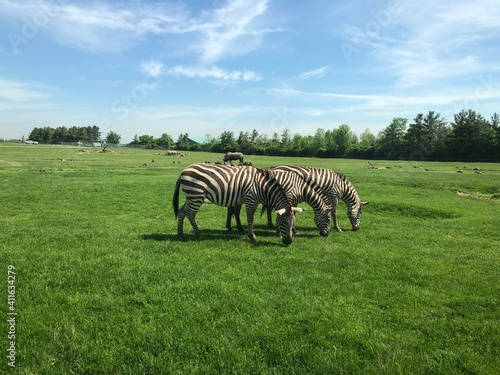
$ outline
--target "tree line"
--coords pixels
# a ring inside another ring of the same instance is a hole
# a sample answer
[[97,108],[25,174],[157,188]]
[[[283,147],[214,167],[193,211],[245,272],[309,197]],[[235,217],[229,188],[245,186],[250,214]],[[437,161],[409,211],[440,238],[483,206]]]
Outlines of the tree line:
[[[394,117],[390,124],[376,135],[372,134],[368,128],[358,136],[352,132],[348,124],[343,124],[334,129],[318,128],[314,135],[293,134],[286,128],[281,134],[275,133],[270,137],[257,131],[240,131],[237,137],[233,131],[225,131],[218,137],[207,136],[206,143],[195,143],[190,140],[188,133],[180,134],[176,142],[170,135],[164,133],[158,138],[148,135],[135,136],[129,145],[153,149],[174,149],[190,151],[202,151],[224,153],[228,151],[240,151],[248,154],[286,156],[396,159],[417,160],[442,160],[451,159],[500,161],[500,116],[496,113],[488,120],[478,112],[468,109],[455,114],[453,121],[449,121],[436,112],[430,111],[426,114],[419,114],[410,122],[407,118]],[[31,132],[29,139],[45,143],[76,142],[80,140],[87,142],[105,141],[109,143],[120,143],[121,135],[110,131],[103,140],[97,126],[84,127],[36,128]]]

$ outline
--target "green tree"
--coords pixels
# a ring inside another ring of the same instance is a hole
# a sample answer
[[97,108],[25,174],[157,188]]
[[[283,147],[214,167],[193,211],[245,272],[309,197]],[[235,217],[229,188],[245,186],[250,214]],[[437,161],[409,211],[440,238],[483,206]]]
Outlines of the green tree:
[[140,135],[138,139],[140,145],[144,146],[147,148],[154,148],[154,137],[150,135]]
[[172,137],[169,135],[165,133],[163,133],[160,138],[156,140],[156,144],[157,144],[159,148],[166,149],[171,149],[174,143]]
[[390,159],[404,157],[404,137],[408,121],[406,118],[394,117],[390,125],[387,127],[380,133],[378,141],[382,155]]
[[280,144],[280,137],[278,133],[274,132],[272,138],[268,139],[266,143],[265,144],[265,150],[266,154],[274,155],[278,155],[282,154],[282,152]]
[[313,143],[314,151],[314,156],[319,154],[323,154],[326,150],[326,131],[322,128],[318,128],[315,133],[314,138],[314,145]]
[[491,118],[490,123],[492,128],[496,135],[493,157],[494,159],[499,160],[500,158],[500,116],[496,113],[494,113]]
[[337,156],[344,157],[348,155],[354,144],[355,137],[350,129],[349,125],[345,124],[341,124],[338,129],[333,129],[333,137],[335,144],[335,155]]
[[251,141],[250,134],[247,132],[240,131],[238,138],[236,142],[238,146],[237,147],[238,150],[247,152],[246,151],[250,149],[251,149]]
[[377,141],[375,135],[372,134],[369,129],[367,129],[360,135],[359,150],[362,156],[369,157],[374,156],[376,149]]
[[494,154],[496,133],[491,124],[480,114],[470,109],[467,111],[463,110],[454,116],[454,121],[451,125],[452,129],[450,136],[449,143],[452,155],[459,158],[468,160],[485,159],[491,158]]
[[289,129],[284,129],[283,133],[282,133],[280,141],[280,145],[282,153],[286,153],[293,148],[293,139],[292,137]]
[[186,134],[180,134],[178,139],[176,143],[177,149],[182,150],[188,150],[189,146],[189,139],[188,141],[189,136],[188,133],[184,133]]
[[42,138],[43,130],[42,128],[35,127],[30,133],[28,137],[29,140],[37,141],[38,142],[42,142]]
[[109,131],[105,139],[106,143],[113,144],[119,144],[122,136],[113,131]]
[[135,134],[133,139],[130,143],[130,145],[138,145],[139,143],[138,135],[136,134]]
[[408,129],[404,137],[406,144],[406,153],[410,159],[417,159],[421,160],[425,159],[426,155],[420,150],[424,141],[427,139],[423,122],[423,114],[421,113],[415,117],[414,122],[410,124]]
[[440,113],[437,113],[433,111],[429,111],[423,120],[424,133],[426,138],[424,139],[425,145],[422,149],[422,152],[426,153],[428,157],[429,156],[434,154],[437,155],[441,155],[446,152],[446,141],[449,130],[447,126],[447,120],[442,117]]
[[237,143],[234,137],[234,133],[231,131],[224,131],[220,136],[220,151],[225,152],[227,152],[236,151],[238,147]]

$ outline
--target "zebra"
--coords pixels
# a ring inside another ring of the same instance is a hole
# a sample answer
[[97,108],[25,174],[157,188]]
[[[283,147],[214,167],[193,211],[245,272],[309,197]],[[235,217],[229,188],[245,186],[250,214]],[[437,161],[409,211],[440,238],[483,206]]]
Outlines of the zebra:
[[272,170],[280,170],[297,173],[304,177],[306,181],[312,182],[321,189],[321,193],[328,204],[331,208],[332,217],[335,230],[338,232],[343,232],[339,226],[336,212],[339,198],[348,206],[347,215],[352,226],[353,231],[359,230],[360,226],[360,219],[363,207],[370,202],[362,202],[359,197],[357,191],[345,176],[341,174],[325,168],[317,168],[291,165],[277,166]]
[[239,160],[239,163],[242,164],[243,162],[243,153],[239,152],[228,152],[224,155],[223,160],[224,164],[233,160]]
[[[296,173],[279,170],[272,170],[273,174],[285,191],[293,206],[305,201],[311,206],[315,214],[314,219],[316,225],[320,232],[320,235],[326,237],[330,234],[330,208],[324,201],[322,197],[318,192],[319,189],[312,184],[306,182],[302,176]],[[231,218],[234,213],[238,230],[243,231],[239,215],[241,207],[228,207],[226,226],[228,230],[231,230]],[[272,228],[274,228],[271,215],[271,208],[264,206],[263,209],[267,208],[268,218],[268,225]],[[295,227],[293,229],[295,234]]]
[[[176,183],[173,196],[173,205],[175,216],[178,220],[178,235],[183,236],[183,219],[187,216],[194,230],[197,239],[201,239],[202,235],[195,221],[195,216],[205,199],[220,206],[240,206],[245,202],[248,224],[247,234],[252,243],[256,243],[256,237],[253,231],[253,220],[255,212],[260,202],[275,208],[277,213],[277,227],[283,243],[287,245],[292,243],[292,230],[295,220],[295,212],[300,210],[293,207],[281,186],[270,171],[247,166],[235,167],[207,164],[195,164],[186,168],[181,174]],[[179,210],[179,192],[181,188],[187,198],[185,203]]]

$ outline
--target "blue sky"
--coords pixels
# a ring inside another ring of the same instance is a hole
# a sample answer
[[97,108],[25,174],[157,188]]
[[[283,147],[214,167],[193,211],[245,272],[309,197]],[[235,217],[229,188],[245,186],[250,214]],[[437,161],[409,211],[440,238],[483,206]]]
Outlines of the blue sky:
[[27,136],[34,127],[98,125],[104,137],[110,130],[122,135],[122,142],[130,142],[135,134],[159,136],[168,132],[175,140],[182,132],[194,137],[218,136],[224,131],[256,131],[270,136],[288,129],[293,134],[314,134],[318,128],[331,129],[347,123],[358,136],[367,128],[375,135],[389,124],[394,116],[411,119],[430,110],[439,112],[450,121],[459,110],[472,108],[488,118],[500,109],[500,5],[499,1],[350,1],[338,0],[294,1],[278,0],[142,1],[0,0],[0,137],[7,139]]

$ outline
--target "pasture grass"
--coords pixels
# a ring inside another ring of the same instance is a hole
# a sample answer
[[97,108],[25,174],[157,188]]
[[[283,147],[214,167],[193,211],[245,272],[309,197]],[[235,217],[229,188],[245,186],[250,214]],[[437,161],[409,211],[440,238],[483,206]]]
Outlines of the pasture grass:
[[[0,372],[22,374],[234,374],[500,374],[500,279],[499,200],[494,198],[500,193],[500,164],[472,164],[428,162],[377,162],[391,169],[369,170],[366,161],[352,160],[248,156],[248,160],[261,167],[289,163],[330,168],[344,173],[367,202],[358,232],[351,232],[342,202],[338,211],[341,232],[322,239],[314,226],[312,209],[297,217],[298,234],[291,246],[285,246],[266,225],[265,216],[256,218],[257,245],[251,245],[245,233],[225,231],[226,209],[205,203],[196,217],[205,240],[196,242],[191,226],[185,221],[185,237],[178,239],[171,201],[174,184],[182,169],[193,162],[216,161],[221,155],[194,152],[183,158],[159,155],[158,151],[118,148],[107,154],[90,149],[36,145],[0,145],[0,230],[0,267],[3,278],[1,349],[4,355],[9,347],[7,319],[7,265],[16,266],[16,368],[11,370],[2,354]],[[475,174],[473,168],[480,168],[483,174]]]

